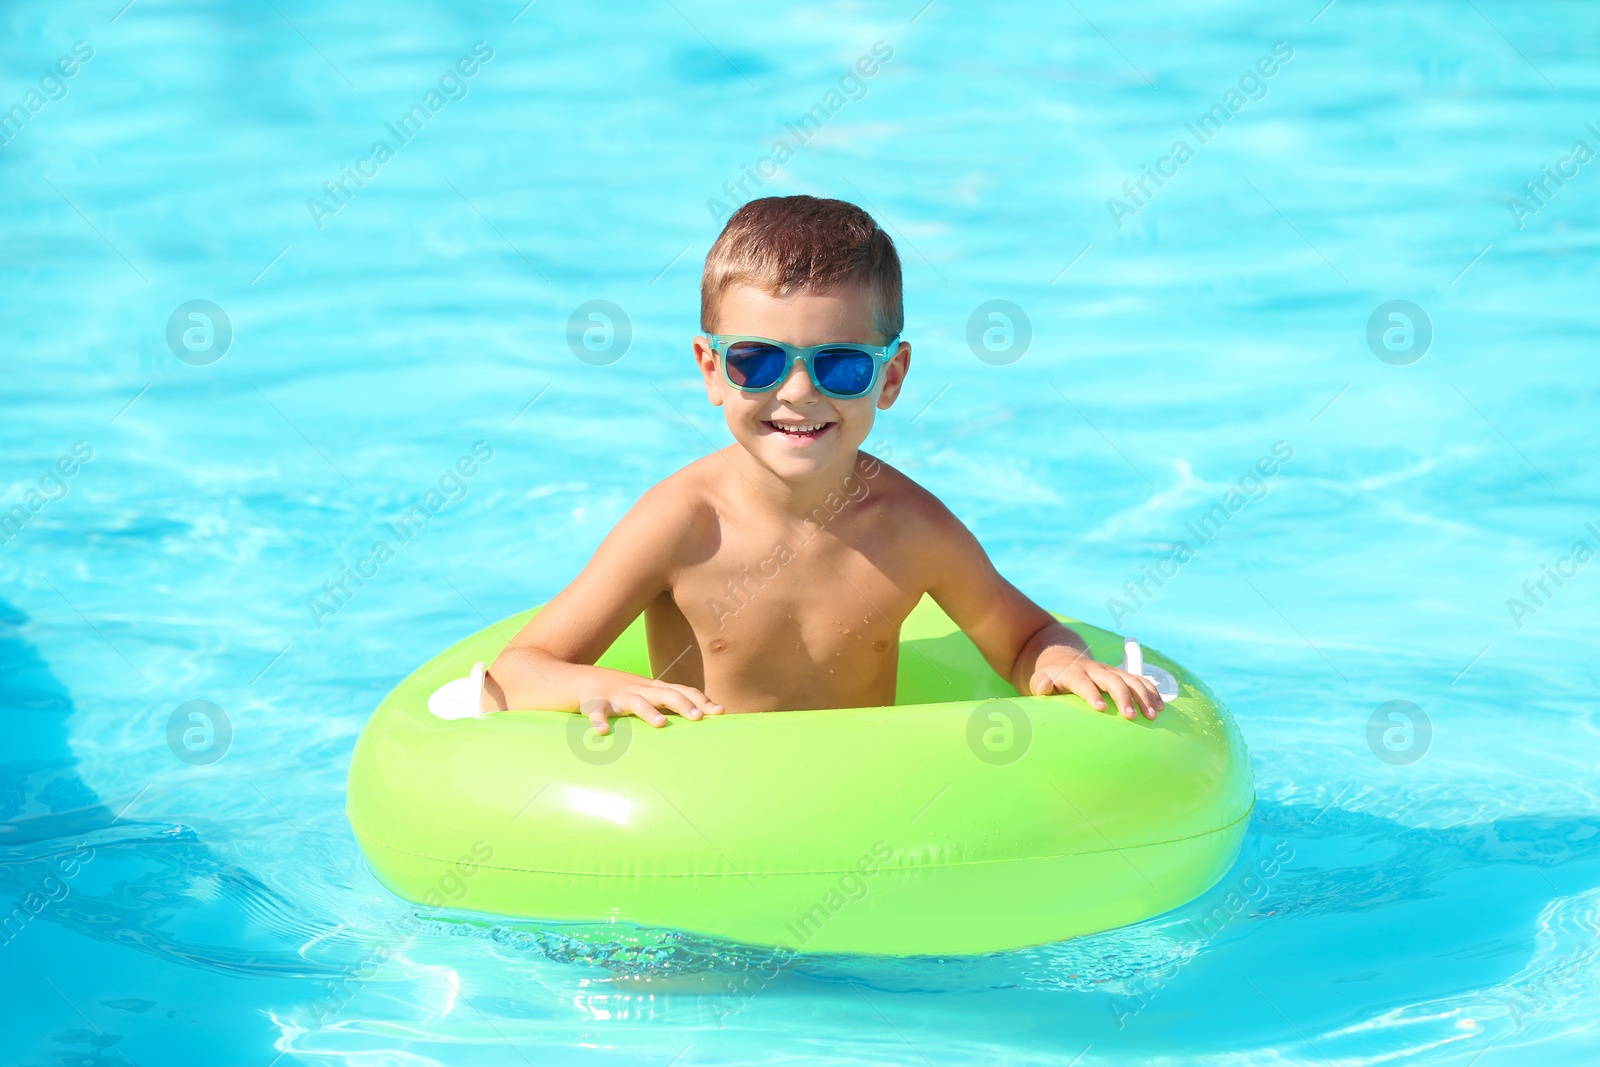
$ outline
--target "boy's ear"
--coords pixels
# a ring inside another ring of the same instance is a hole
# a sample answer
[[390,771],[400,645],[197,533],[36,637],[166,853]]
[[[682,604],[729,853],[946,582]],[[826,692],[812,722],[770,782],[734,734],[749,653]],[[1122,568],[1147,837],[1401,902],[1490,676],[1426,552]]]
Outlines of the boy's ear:
[[694,339],[693,345],[695,360],[702,375],[709,402],[714,406],[723,406],[715,354],[711,348],[710,344],[704,335],[697,335]]
[[876,406],[880,409],[887,410],[897,399],[910,364],[911,348],[909,342],[902,341],[893,357],[884,365],[884,381]]

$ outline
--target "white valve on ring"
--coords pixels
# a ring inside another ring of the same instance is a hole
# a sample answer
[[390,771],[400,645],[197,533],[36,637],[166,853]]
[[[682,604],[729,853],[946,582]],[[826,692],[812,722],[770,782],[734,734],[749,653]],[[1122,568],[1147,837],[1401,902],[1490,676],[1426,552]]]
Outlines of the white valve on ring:
[[1164,701],[1175,699],[1179,694],[1179,684],[1171,673],[1157,666],[1144,664],[1142,650],[1136,639],[1128,636],[1125,640],[1125,654],[1122,669],[1128,673],[1142,676],[1154,682],[1159,694]]
[[428,709],[436,717],[447,720],[483,717],[482,700],[486,670],[484,662],[476,662],[468,677],[450,681],[438,688],[428,699]]

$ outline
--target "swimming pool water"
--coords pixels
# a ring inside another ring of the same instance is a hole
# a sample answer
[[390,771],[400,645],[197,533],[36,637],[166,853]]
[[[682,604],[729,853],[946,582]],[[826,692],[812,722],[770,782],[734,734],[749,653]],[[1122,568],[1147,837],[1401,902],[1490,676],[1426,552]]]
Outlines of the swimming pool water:
[[[8,1063],[1073,1063],[1589,1063],[1600,1057],[1600,801],[1597,797],[1600,561],[1600,478],[1594,450],[1597,204],[1600,140],[1594,11],[1553,3],[1209,5],[716,4],[165,4],[14,3],[4,10],[3,174],[0,606],[0,1061]],[[855,200],[889,226],[904,256],[912,376],[872,439],[970,524],[1007,575],[1042,604],[1132,633],[1196,670],[1230,706],[1249,742],[1260,800],[1235,869],[1194,904],[1125,930],[976,960],[800,958],[754,985],[762,954],[664,931],[618,931],[608,942],[555,926],[419,913],[372,881],[342,814],[350,747],[380,695],[446,642],[556,593],[644,488],[728,438],[692,373],[699,265],[734,197],[798,191]],[[442,506],[403,541],[387,525],[433,489]],[[478,441],[493,454],[470,480],[445,477]],[[372,576],[329,600],[348,567]]]

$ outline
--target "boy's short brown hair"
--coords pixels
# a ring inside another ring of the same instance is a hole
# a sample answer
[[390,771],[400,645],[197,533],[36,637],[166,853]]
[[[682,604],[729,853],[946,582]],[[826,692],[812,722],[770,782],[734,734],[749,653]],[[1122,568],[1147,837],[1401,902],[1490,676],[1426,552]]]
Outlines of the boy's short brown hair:
[[904,324],[901,265],[892,240],[862,208],[844,201],[801,195],[755,199],[735,211],[707,256],[702,276],[701,329],[712,333],[721,296],[733,285],[752,285],[774,296],[829,289],[845,284],[864,282],[871,301],[875,327],[882,333],[885,343],[899,336]]

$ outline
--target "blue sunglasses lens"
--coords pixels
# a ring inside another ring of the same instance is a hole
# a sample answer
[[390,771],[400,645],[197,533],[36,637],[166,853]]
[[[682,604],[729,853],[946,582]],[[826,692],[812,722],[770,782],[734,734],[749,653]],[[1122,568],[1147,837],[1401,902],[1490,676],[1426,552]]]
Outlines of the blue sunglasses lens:
[[870,353],[854,348],[829,348],[818,352],[812,361],[819,384],[828,391],[846,396],[855,396],[863,394],[871,388],[875,375],[875,359]]
[[729,345],[723,361],[730,380],[739,387],[758,390],[769,388],[778,382],[787,362],[786,352],[779,347],[758,342],[740,341]]

